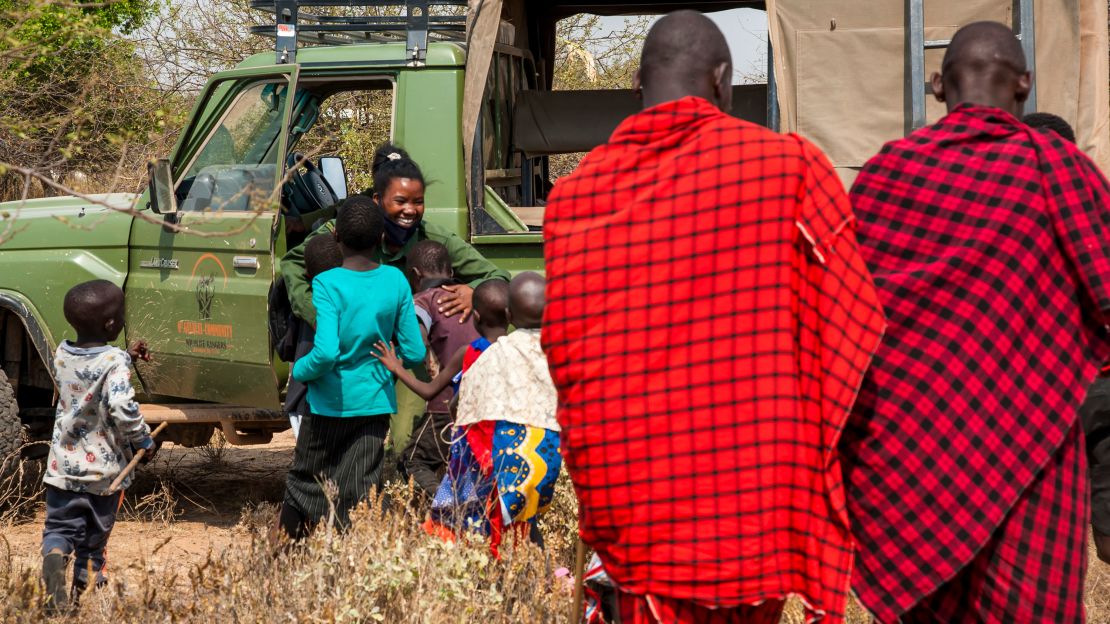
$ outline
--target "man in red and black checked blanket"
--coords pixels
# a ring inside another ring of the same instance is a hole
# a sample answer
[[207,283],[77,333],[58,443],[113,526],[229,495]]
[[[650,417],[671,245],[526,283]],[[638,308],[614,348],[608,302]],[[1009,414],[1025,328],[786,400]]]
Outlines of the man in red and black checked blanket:
[[1018,120],[1032,81],[1019,43],[1011,30],[997,23],[974,23],[957,32],[931,85],[950,113],[935,124],[889,144],[863,168],[852,191],[862,249],[874,276],[890,323],[841,442],[852,527],[859,549],[852,587],[880,622],[1082,622],[1088,510],[1088,489],[1082,431],[1075,416],[1087,385],[1110,353],[1106,327],[1110,303],[1110,187],[1095,165],[1074,146],[1056,134],[1032,130]]
[[[1098,375],[1087,391],[1086,397],[1079,409],[1079,419],[1085,435],[1091,487],[1091,521],[1097,557],[1110,564],[1110,361],[1103,364]],[[1067,121],[1050,113],[1033,113],[1024,117],[1022,121],[1032,128],[1040,128],[1044,131],[1052,131],[1074,144],[1076,140],[1075,132]]]
[[565,456],[580,504],[580,530],[619,587],[622,622],[778,622],[785,596],[801,596],[812,617],[838,623],[845,611],[853,552],[836,443],[883,327],[881,307],[855,241],[853,216],[841,183],[825,157],[805,140],[772,132],[729,116],[732,71],[727,43],[713,22],[688,10],[663,17],[646,37],[639,77],[645,110],[624,121],[607,144],[591,152],[573,174],[559,181],[550,198],[544,231],[548,285],[543,340],[558,393]]

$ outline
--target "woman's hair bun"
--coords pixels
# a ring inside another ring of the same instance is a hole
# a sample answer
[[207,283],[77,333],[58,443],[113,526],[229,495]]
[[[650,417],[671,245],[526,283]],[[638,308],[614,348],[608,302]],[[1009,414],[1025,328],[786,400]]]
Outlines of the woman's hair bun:
[[387,163],[407,160],[411,160],[409,154],[402,148],[390,142],[388,142],[379,146],[375,151],[371,166],[371,171],[372,175],[376,175],[380,168]]
[[391,143],[387,143],[380,146],[376,151],[372,166],[372,173],[375,193],[384,193],[393,180],[401,178],[414,179],[424,185],[424,177],[418,165],[405,150]]

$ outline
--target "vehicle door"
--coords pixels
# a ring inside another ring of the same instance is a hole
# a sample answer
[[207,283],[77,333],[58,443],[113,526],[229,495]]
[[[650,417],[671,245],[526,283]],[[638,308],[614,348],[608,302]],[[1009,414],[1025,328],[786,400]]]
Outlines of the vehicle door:
[[154,361],[139,368],[141,381],[147,394],[277,409],[280,399],[267,323],[268,297],[275,273],[275,248],[278,241],[280,189],[288,140],[290,109],[297,76],[297,65],[241,69],[215,75],[203,92],[171,159],[178,213],[157,215],[148,208],[134,222],[131,234],[128,281],[126,285],[128,340],[142,339],[148,342]]

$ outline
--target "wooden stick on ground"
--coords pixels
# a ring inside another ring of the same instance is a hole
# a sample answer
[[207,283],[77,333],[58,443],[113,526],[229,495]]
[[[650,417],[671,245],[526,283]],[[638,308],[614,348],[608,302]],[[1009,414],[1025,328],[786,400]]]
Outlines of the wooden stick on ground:
[[580,536],[577,541],[575,557],[574,574],[575,583],[573,597],[573,603],[569,622],[572,624],[578,624],[582,621],[584,608],[584,578],[586,571],[586,564],[587,546]]
[[[124,480],[135,468],[146,453],[146,449],[139,449],[135,454],[132,459],[124,468],[112,483],[109,488],[110,493],[116,491],[120,486]],[[156,437],[163,429],[168,426],[169,422],[163,422],[156,427],[151,433],[152,438]]]

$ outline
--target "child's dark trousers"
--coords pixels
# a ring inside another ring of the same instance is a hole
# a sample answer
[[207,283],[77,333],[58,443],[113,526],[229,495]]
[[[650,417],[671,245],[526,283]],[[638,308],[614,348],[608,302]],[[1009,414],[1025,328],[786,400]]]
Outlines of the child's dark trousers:
[[120,505],[122,493],[103,496],[73,492],[46,485],[46,518],[41,551],[44,556],[56,549],[66,555],[74,555],[74,586],[87,587],[91,574],[95,575],[95,583],[100,584],[106,581],[104,573],[106,547]]
[[447,413],[426,413],[417,424],[408,444],[402,453],[400,465],[402,476],[412,478],[420,489],[430,497],[434,497],[439,487],[450,456],[450,447],[452,416]]
[[1096,532],[1102,535],[1110,535],[1110,378],[1100,375],[1089,388],[1087,396],[1079,410],[1079,414],[1086,437],[1089,471],[1091,483],[1092,523]]

